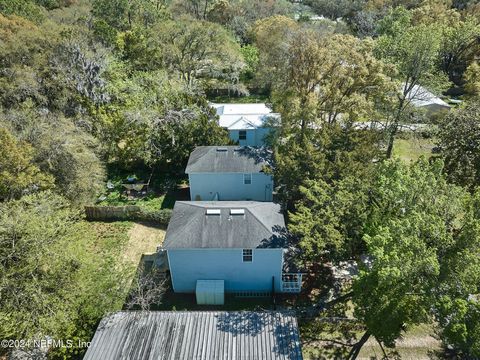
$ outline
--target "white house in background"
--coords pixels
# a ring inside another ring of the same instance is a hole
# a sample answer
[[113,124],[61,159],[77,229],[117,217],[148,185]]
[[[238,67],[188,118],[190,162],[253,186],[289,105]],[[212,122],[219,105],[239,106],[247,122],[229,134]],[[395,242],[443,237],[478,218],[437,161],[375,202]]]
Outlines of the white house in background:
[[264,172],[271,158],[271,152],[265,148],[260,148],[233,146],[202,146],[196,148],[191,154],[185,172],[189,175],[190,193],[190,199],[198,201],[203,200],[243,200],[272,201],[273,183],[273,176]]
[[194,293],[197,288],[197,282],[214,281],[221,283],[226,293],[230,292],[242,294],[280,292],[299,292],[301,287],[301,274],[293,273],[284,273],[284,256],[286,245],[284,218],[279,205],[269,202],[241,201],[176,201],[163,244],[159,251],[161,257],[167,255],[173,290],[182,293]]
[[411,103],[415,107],[424,109],[430,113],[435,113],[441,111],[445,111],[450,110],[451,106],[441,99],[423,87],[419,85],[415,85],[409,94],[407,98]]
[[211,103],[210,105],[215,109],[219,118],[219,125],[228,130],[230,138],[234,141],[243,146],[264,146],[264,137],[273,129],[266,123],[269,118],[279,119],[281,114],[275,113],[263,103],[237,104],[227,104]]

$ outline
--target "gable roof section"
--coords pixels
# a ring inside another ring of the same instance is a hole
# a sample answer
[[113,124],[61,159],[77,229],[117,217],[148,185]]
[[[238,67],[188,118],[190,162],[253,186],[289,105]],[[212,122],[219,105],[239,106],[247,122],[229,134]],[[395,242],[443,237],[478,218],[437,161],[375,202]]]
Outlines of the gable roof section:
[[[285,244],[285,224],[280,205],[269,202],[243,201],[176,201],[163,244],[163,248],[167,249],[228,248],[282,248]],[[231,215],[231,209],[244,209],[244,215]],[[207,209],[219,210],[219,214],[213,215],[207,215]]]
[[452,108],[447,103],[429,91],[425,88],[419,85],[414,85],[411,91],[408,96],[408,100],[410,100],[412,104],[417,107],[435,106],[446,108]]
[[196,148],[190,155],[188,163],[185,171],[187,174],[194,173],[258,173],[263,171],[264,166],[268,165],[271,158],[271,153],[267,150],[263,148],[244,147],[236,146],[201,146]]
[[154,311],[150,312],[122,311],[106,317],[101,321],[83,360],[153,360],[162,359],[166,360],[183,359],[214,360],[266,359],[273,360],[302,360],[302,355],[297,321],[291,312],[216,312],[210,311],[178,312],[172,311],[168,312]]
[[248,117],[242,116],[241,117],[237,119],[227,127],[229,131],[230,130],[243,130],[254,129],[259,126],[259,125],[254,122],[256,121],[252,121],[247,118]]

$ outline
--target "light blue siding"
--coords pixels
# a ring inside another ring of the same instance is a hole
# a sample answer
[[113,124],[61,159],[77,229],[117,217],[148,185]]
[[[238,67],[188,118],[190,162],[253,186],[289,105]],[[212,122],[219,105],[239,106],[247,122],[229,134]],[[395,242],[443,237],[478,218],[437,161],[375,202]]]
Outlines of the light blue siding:
[[239,130],[229,130],[229,135],[232,140],[242,146],[265,146],[264,137],[272,130],[269,128],[259,128],[253,129],[246,130],[246,140],[239,140]]
[[188,293],[195,292],[196,280],[225,280],[225,291],[229,292],[246,291],[272,291],[272,276],[275,277],[275,291],[280,292],[281,286],[281,278],[283,263],[283,249],[253,249],[253,262],[243,262],[242,249],[168,249],[168,257],[174,292]]
[[264,173],[253,173],[251,184],[244,184],[244,174],[240,173],[195,173],[189,175],[190,191],[191,201],[208,201],[213,200],[215,195],[218,193],[218,200],[222,201],[233,200],[244,200],[267,201],[272,201],[273,181],[272,176]]

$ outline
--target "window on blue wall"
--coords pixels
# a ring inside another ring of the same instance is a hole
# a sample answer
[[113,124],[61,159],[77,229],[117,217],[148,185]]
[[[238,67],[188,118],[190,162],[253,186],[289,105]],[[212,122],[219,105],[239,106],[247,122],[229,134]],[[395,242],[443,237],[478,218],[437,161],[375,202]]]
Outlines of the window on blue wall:
[[252,178],[251,174],[244,174],[244,184],[247,185],[252,183]]
[[253,260],[253,250],[251,249],[243,249],[243,262],[252,262]]
[[239,133],[239,140],[246,140],[247,138],[247,134],[246,130],[240,130]]

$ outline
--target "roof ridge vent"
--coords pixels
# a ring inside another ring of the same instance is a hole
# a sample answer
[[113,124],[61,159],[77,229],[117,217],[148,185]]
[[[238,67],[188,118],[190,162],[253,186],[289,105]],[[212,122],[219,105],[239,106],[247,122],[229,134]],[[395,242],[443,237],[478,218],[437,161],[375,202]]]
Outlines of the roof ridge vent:
[[214,215],[218,216],[221,215],[221,209],[217,209],[209,208],[211,209],[206,209],[206,215],[209,216]]
[[245,215],[245,209],[241,208],[234,208],[230,209],[230,215]]

